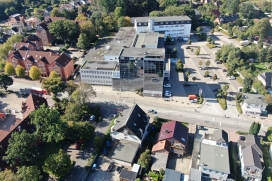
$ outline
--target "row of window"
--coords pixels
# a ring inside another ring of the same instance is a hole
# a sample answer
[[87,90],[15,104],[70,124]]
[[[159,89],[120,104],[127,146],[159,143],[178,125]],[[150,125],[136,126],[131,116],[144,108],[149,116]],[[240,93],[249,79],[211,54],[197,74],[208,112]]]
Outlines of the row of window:
[[86,73],[97,74],[112,74],[112,72],[104,72],[98,71],[94,71],[88,70],[90,71],[84,70],[83,69],[82,73]]
[[94,78],[107,79],[111,79],[111,76],[103,76],[89,75],[82,75],[82,77]]
[[109,84],[113,82],[111,81],[97,80],[86,79],[82,79],[84,83],[85,82],[96,83],[105,83]]
[[[190,23],[190,21],[172,21],[168,22],[157,22],[153,23],[156,25],[163,24],[181,24]],[[137,25],[140,25],[138,26],[143,25],[147,26],[149,24],[146,22],[142,23],[137,23]]]
[[182,25],[174,25],[176,26],[172,25],[170,26],[159,26],[159,28],[165,28],[178,27],[185,27]]

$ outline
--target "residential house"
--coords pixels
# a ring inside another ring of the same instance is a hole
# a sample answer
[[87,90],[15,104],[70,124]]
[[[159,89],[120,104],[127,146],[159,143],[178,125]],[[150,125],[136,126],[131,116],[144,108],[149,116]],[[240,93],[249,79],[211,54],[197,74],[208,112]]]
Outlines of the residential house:
[[119,177],[120,181],[135,181],[135,180],[137,176],[141,176],[141,170],[142,170],[140,165],[136,164],[133,164],[133,166],[130,172],[128,169],[122,169],[122,170]]
[[257,94],[249,94],[245,93],[243,94],[244,98],[241,108],[242,108],[243,114],[247,115],[248,116],[255,117],[259,117],[262,113],[266,113],[266,108],[268,104],[266,102],[263,95]]
[[141,147],[141,144],[144,138],[148,135],[149,117],[136,103],[135,105],[122,111],[119,116],[114,122],[114,124],[111,129],[111,136],[113,140],[117,140],[124,139],[129,141],[138,143]]
[[14,34],[23,34],[23,32],[22,28],[18,26],[18,27],[15,26],[11,28],[11,33]]
[[265,72],[259,75],[258,76],[258,80],[260,80],[265,87],[265,88],[270,89],[272,88],[272,72]]
[[259,181],[262,179],[262,173],[264,168],[263,155],[261,148],[260,139],[255,135],[247,135],[243,137],[238,141],[239,155],[240,160],[241,164],[241,169],[242,175],[246,180],[250,180]]
[[167,168],[165,171],[163,181],[182,181],[184,176],[182,173],[174,170],[170,169]]
[[165,153],[167,154],[171,152],[171,142],[170,142],[167,140],[161,140],[163,141],[158,141],[152,148],[152,152],[155,153]]
[[31,113],[37,109],[42,105],[48,106],[47,101],[45,98],[32,94],[30,94],[26,99],[26,100],[22,102],[22,108],[23,118],[25,118]]
[[58,7],[59,12],[62,12],[64,9],[68,11],[75,9],[75,7],[71,4],[59,4],[59,9]]
[[245,4],[249,4],[253,6],[253,12],[256,16],[257,17],[258,17],[261,11],[260,9],[253,4],[249,2],[242,2],[241,5],[242,6]]
[[187,127],[180,122],[174,121],[170,121],[168,122],[167,122],[162,125],[158,139],[158,142],[165,140],[166,140],[171,143],[171,152],[173,152],[179,155],[183,155],[186,151],[187,142],[188,138],[188,127]]
[[52,44],[53,43],[55,39],[54,35],[49,32],[48,25],[52,22],[58,20],[64,20],[67,18],[61,17],[45,17],[45,18],[44,22],[40,23],[37,28],[36,31],[36,35],[41,39],[44,46],[48,46]]
[[201,171],[203,177],[209,178],[220,181],[226,181],[228,176],[230,173],[229,157],[228,148],[228,144],[225,143],[228,141],[228,136],[226,136],[225,131],[221,130],[216,130],[213,135],[213,137],[208,137],[211,139],[204,138],[201,143],[200,154],[199,170]]
[[25,22],[26,22],[28,27],[32,29],[36,29],[41,22],[42,21],[38,18],[36,17],[31,17],[25,20]]
[[32,50],[12,50],[14,51],[10,51],[8,57],[8,61],[12,63],[15,68],[18,64],[24,67],[26,71],[26,75],[28,75],[29,71],[32,66],[36,66],[40,69],[42,76],[47,77],[49,76],[50,72],[54,71],[53,70],[57,72],[63,80],[67,80],[74,72],[74,67],[72,59],[67,55],[64,53],[60,55],[52,52],[48,52]]
[[[4,121],[0,122],[0,157],[3,158],[6,154],[7,148],[9,143],[8,142],[10,137],[13,132],[23,132],[21,131],[25,130],[28,132],[34,132],[34,126],[30,123],[30,119],[28,115],[32,112],[37,109],[43,104],[47,105],[47,104],[46,100],[40,97],[34,95],[30,95],[26,100],[26,101],[24,105],[27,109],[24,114],[24,118],[22,119],[17,119],[14,114],[9,114],[9,116]],[[0,159],[0,169],[3,170],[10,165],[3,159]]]
[[136,142],[130,141],[131,140],[120,139],[116,147],[116,148],[113,153],[112,158],[114,162],[124,166],[131,167],[133,167],[132,166],[134,162],[135,157],[138,151],[140,144]]
[[27,25],[25,21],[25,17],[23,15],[19,14],[14,14],[10,16],[9,17],[9,18],[7,22],[8,25],[11,26],[15,26],[19,27],[18,26],[22,28],[25,28]]
[[44,9],[43,17],[45,18],[46,17],[50,17],[50,14],[53,9],[52,7],[46,7],[48,8]]
[[217,22],[219,24],[223,24],[235,22],[238,18],[239,20],[239,15],[237,14],[233,14],[235,15],[224,16],[220,16],[214,20],[216,21],[214,22]]
[[223,5],[222,1],[218,0],[215,2],[214,1],[214,5],[217,5],[215,6],[219,7]]
[[17,50],[24,48],[26,50],[34,50],[39,51],[43,50],[43,47],[41,39],[35,35],[32,35],[30,36],[22,42],[18,42],[14,44],[14,49]]

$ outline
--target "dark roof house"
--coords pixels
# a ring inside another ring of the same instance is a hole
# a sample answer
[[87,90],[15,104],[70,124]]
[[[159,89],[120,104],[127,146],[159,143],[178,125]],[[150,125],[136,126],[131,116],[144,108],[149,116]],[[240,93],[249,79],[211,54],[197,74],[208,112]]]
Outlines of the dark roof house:
[[228,133],[225,131],[221,129],[217,129],[219,130],[215,130],[213,134],[214,138],[214,141],[218,142],[216,143],[221,143],[228,144]]
[[135,105],[129,108],[124,110],[119,116],[116,121],[116,123],[113,128],[113,131],[116,132],[126,132],[126,134],[135,136],[139,139],[140,139],[141,141],[144,136],[144,134],[149,123],[149,117],[136,103]]
[[238,14],[234,14],[234,15],[225,16],[221,16],[216,19],[215,21],[216,21],[220,24],[222,24],[234,22],[238,19],[239,19],[239,15]]
[[238,139],[238,144],[241,145],[242,149],[247,148],[245,147],[250,146],[255,150],[256,150],[258,154],[262,156],[263,154],[261,149],[261,145],[260,140],[257,136],[253,135],[246,135],[243,137],[239,140]]
[[266,88],[272,88],[272,72],[265,72],[261,74],[258,76],[258,78]]
[[25,101],[22,102],[22,107],[23,117],[25,118],[32,112],[37,109],[42,105],[48,106],[47,101],[45,98],[32,94],[30,94]]
[[183,175],[182,173],[171,169],[166,168],[164,176],[163,181],[182,181]]
[[181,122],[174,121],[170,121],[165,123],[164,123],[161,128],[159,136],[158,141],[167,140],[171,142],[172,144],[173,140],[175,140],[179,142],[180,142],[185,148],[187,144],[188,132],[188,127],[184,126]]

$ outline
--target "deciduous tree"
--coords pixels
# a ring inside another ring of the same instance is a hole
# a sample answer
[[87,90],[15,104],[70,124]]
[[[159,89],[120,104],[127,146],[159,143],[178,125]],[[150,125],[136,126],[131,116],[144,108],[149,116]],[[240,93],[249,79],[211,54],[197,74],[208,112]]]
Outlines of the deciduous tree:
[[243,81],[243,92],[248,93],[249,93],[252,87],[253,80],[251,80],[253,79],[249,77],[245,77],[245,79]]
[[11,171],[13,170],[7,169],[3,170],[5,171],[0,171],[0,180],[5,181],[16,181],[16,175]]
[[29,134],[24,129],[21,133],[19,132],[13,132],[10,139],[9,138],[9,143],[8,148],[6,152],[6,156],[4,156],[4,159],[9,161],[9,162],[11,165],[18,164],[20,165],[28,163],[34,163],[35,158],[37,155],[37,147],[35,143],[37,140],[37,138],[35,134]]
[[42,178],[40,170],[37,166],[21,166],[23,167],[19,167],[16,173],[17,177],[18,180],[23,181],[36,181],[41,179]]
[[25,71],[24,67],[20,66],[22,65],[17,65],[16,68],[15,72],[16,70],[16,75],[20,77],[24,76],[25,75]]
[[5,74],[0,74],[0,87],[1,89],[5,89],[7,91],[8,86],[9,86],[13,84],[13,79],[9,76]]
[[62,17],[63,15],[59,10],[58,8],[54,8],[50,13],[50,16],[53,17]]
[[213,81],[217,80],[217,75],[215,73],[212,77]]
[[271,94],[266,94],[265,97],[265,99],[268,104],[268,105],[272,105],[272,98]]
[[83,33],[81,33],[77,41],[77,44],[76,44],[79,49],[83,49],[83,50],[87,49],[90,45],[90,40],[89,40],[87,35]]
[[87,102],[89,102],[89,98],[93,96],[96,96],[96,92],[94,91],[92,86],[90,84],[86,84],[82,83],[84,84],[80,84],[78,89],[73,92],[72,95],[73,100],[78,103],[82,105],[86,103]]
[[152,161],[151,152],[151,151],[147,149],[146,151],[141,154],[139,159],[138,160],[137,164],[138,164],[143,168],[145,169],[149,167]]
[[5,68],[4,69],[6,74],[11,75],[13,75],[15,72],[14,66],[9,62],[6,62]]
[[200,48],[197,48],[195,54],[198,56],[200,53]]
[[206,67],[209,67],[210,65],[210,60],[207,60],[205,63]]
[[71,169],[72,167],[72,163],[69,156],[62,150],[59,150],[59,152],[51,155],[45,160],[43,167],[44,172],[49,173],[49,175],[54,177],[57,179],[63,179],[66,175]]
[[40,69],[36,66],[32,66],[30,69],[29,73],[29,77],[33,80],[37,80],[40,79],[41,75],[41,73]]
[[61,121],[59,112],[55,109],[49,109],[51,108],[44,106],[46,105],[42,105],[39,109],[36,110],[30,114],[31,122],[35,127],[36,129],[35,133],[39,136],[42,141],[47,142],[58,142],[64,139],[67,124],[66,126],[65,122]]
[[66,90],[68,93],[70,97],[74,91],[80,86],[76,84],[75,85],[74,81],[70,80],[66,82]]
[[124,8],[120,7],[116,7],[113,13],[114,19],[116,20],[121,17],[126,15],[125,14]]
[[176,69],[178,72],[182,72],[183,70],[183,64],[181,60],[179,60],[181,59],[177,60],[176,65]]
[[[46,91],[51,92],[55,95],[60,92],[64,92],[66,88],[66,85],[64,81],[58,76],[59,77],[53,78],[48,77],[50,78],[48,78],[43,80],[42,83],[42,88],[48,90]],[[55,76],[59,75],[56,73],[55,75],[53,72],[52,77]]]

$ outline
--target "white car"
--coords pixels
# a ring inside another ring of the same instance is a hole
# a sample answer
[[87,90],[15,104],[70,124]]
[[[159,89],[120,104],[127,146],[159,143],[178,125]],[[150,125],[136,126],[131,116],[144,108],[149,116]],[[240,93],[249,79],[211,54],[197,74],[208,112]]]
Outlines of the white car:
[[148,113],[152,113],[156,114],[158,112],[154,111],[156,110],[150,109],[149,108]]
[[167,93],[166,91],[165,96],[170,97],[171,95],[171,93]]
[[227,78],[229,79],[227,80],[233,80],[237,79],[233,76],[231,76]]
[[171,85],[169,84],[165,84],[164,87],[171,87]]

